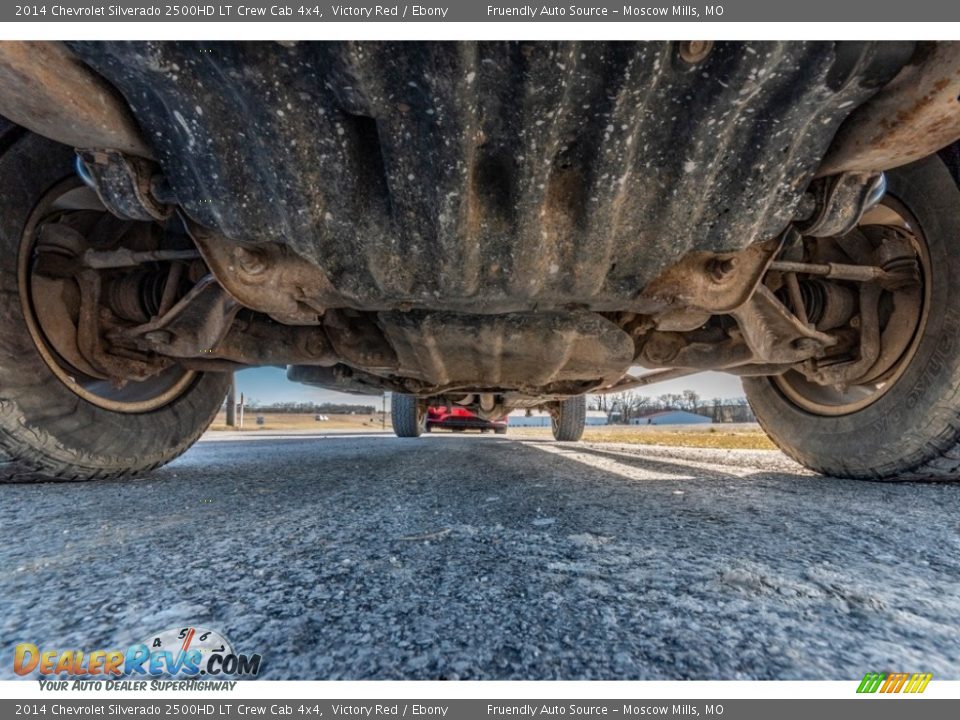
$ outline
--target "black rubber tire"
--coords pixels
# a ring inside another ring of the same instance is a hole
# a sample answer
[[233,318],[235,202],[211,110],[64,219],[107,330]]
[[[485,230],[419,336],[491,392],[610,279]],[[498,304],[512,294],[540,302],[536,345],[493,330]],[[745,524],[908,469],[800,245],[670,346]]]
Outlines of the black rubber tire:
[[395,435],[402,438],[419,437],[424,429],[424,420],[419,410],[419,401],[417,397],[412,395],[393,393],[391,400],[391,412],[392,424]]
[[0,482],[73,481],[120,477],[149,471],[170,461],[186,451],[210,424],[224,399],[231,379],[225,374],[200,374],[185,392],[161,408],[146,413],[121,413],[103,409],[79,397],[54,375],[40,355],[26,325],[18,287],[18,255],[24,227],[38,200],[50,189],[72,173],[73,149],[28,133],[21,133],[0,153]]
[[770,378],[744,378],[745,392],[761,426],[784,452],[807,467],[825,475],[878,480],[910,480],[955,479],[960,477],[960,288],[960,190],[943,161],[935,156],[887,173],[888,192],[910,211],[926,238],[932,275],[926,279],[930,296],[928,318],[909,365],[886,393],[862,410],[837,417],[810,414],[786,398]]
[[497,427],[494,429],[494,433],[499,435],[503,435],[507,434],[507,428],[505,427]]
[[586,396],[576,396],[559,402],[556,416],[552,418],[551,425],[554,439],[563,442],[575,442],[580,440],[584,432],[586,416]]

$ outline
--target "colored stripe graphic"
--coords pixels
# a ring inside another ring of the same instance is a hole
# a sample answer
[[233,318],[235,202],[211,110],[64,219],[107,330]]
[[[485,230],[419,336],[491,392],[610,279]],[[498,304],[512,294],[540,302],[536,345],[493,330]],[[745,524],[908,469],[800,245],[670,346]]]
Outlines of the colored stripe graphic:
[[899,692],[900,688],[906,679],[906,674],[902,673],[892,673],[887,676],[886,680],[880,690],[881,693],[888,693]]
[[932,678],[932,673],[921,674],[921,673],[912,675],[910,682],[904,692],[909,693],[923,693],[927,685]]
[[892,673],[888,674],[867,672],[855,692],[869,694],[878,692],[882,694],[905,693],[917,694],[923,693],[932,678],[932,673]]
[[857,690],[857,693],[875,693],[878,689],[885,676],[879,673],[872,673],[868,672],[865,675],[860,685]]

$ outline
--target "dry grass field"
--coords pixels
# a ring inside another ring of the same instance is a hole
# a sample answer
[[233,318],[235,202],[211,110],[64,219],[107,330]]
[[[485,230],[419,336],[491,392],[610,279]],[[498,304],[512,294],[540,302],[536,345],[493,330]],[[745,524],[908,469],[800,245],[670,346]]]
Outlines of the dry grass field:
[[[253,432],[267,430],[374,430],[383,428],[380,413],[369,415],[326,415],[330,420],[318,421],[313,413],[298,414],[294,413],[260,413],[253,411],[245,411],[243,428],[230,428],[226,426],[225,412],[221,411],[217,416],[209,429],[213,431],[240,430]],[[257,417],[263,417],[263,425],[257,425]],[[390,428],[389,415],[386,422],[386,429]]]
[[[599,426],[587,427],[583,437],[583,441],[703,448],[765,450],[777,449],[757,424],[712,424],[707,425],[645,426]],[[551,438],[549,428],[514,427],[509,430],[509,436],[517,438]]]

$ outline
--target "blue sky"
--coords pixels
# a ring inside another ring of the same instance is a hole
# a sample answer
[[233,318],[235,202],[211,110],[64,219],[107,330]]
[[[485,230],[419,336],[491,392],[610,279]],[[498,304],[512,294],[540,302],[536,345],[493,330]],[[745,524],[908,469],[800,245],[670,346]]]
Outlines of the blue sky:
[[[240,371],[236,376],[239,393],[243,392],[247,399],[252,399],[264,404],[293,401],[310,402],[342,402],[367,405],[380,403],[378,398],[372,396],[350,395],[288,382],[285,369],[268,367]],[[741,397],[743,393],[739,377],[708,372],[698,375],[650,386],[642,390],[642,394],[654,397],[666,393],[676,393],[686,389],[694,390],[704,399]]]
[[287,381],[285,368],[263,367],[240,371],[236,375],[237,393],[243,393],[248,400],[255,400],[263,404],[270,404],[276,402],[338,402],[367,405],[378,405],[380,401],[379,397],[346,394],[335,392]]

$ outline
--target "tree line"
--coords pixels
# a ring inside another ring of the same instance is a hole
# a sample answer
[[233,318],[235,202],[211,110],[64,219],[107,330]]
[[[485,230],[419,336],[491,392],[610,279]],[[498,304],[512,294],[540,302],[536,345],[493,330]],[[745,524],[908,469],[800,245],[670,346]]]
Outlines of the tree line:
[[612,421],[627,424],[633,419],[648,416],[654,413],[666,411],[685,411],[706,416],[718,423],[730,423],[755,422],[756,418],[745,397],[729,399],[714,398],[710,400],[704,400],[694,390],[684,390],[679,393],[667,393],[654,397],[642,395],[639,391],[631,391],[615,394],[594,396],[590,402],[590,409],[605,412]]

